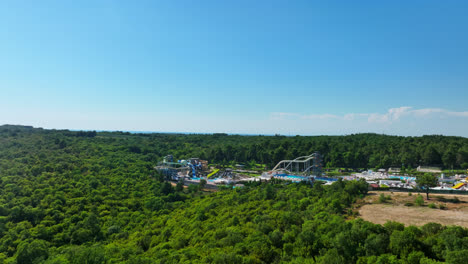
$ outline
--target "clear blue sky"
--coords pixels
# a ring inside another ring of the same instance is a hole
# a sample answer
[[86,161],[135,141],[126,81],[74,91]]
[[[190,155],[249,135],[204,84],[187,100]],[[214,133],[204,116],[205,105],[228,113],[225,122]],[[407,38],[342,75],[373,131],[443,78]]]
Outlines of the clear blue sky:
[[468,136],[468,1],[409,1],[194,1],[46,1],[7,1],[0,2],[0,124],[20,124],[54,128],[110,130],[245,133],[258,134],[347,134],[359,132],[373,132],[403,135],[439,134]]

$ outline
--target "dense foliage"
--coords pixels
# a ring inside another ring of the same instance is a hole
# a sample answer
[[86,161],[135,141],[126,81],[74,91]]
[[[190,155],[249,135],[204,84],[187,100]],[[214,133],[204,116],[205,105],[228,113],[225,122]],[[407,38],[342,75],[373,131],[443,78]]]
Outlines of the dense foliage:
[[87,139],[86,144],[97,145],[119,144],[119,150],[145,156],[145,160],[155,162],[168,154],[172,154],[177,158],[183,158],[198,157],[217,164],[242,163],[256,162],[269,165],[270,169],[281,159],[291,159],[318,151],[324,156],[324,166],[331,167],[362,168],[415,167],[421,165],[430,165],[441,166],[448,169],[468,169],[468,138],[433,135],[418,137],[407,137],[370,134],[360,134],[345,136],[297,136],[293,137],[279,136],[245,136],[221,134],[206,135],[194,134],[131,134],[127,132],[79,132],[44,130],[13,126],[1,126],[0,131],[2,137],[9,137],[10,141],[18,138],[14,135],[40,137],[44,140],[53,140],[54,147],[63,150],[77,142]]
[[[438,152],[455,147],[455,162],[464,162],[467,139],[447,137],[402,138],[367,134],[344,137],[251,137],[216,135],[133,135],[126,133],[107,133],[42,130],[25,127],[3,126],[0,130],[0,263],[257,263],[436,263],[441,260],[450,263],[463,263],[468,256],[468,230],[458,227],[443,227],[437,224],[428,224],[420,228],[391,223],[381,226],[355,218],[349,206],[368,191],[365,182],[336,182],[332,186],[274,183],[252,183],[241,189],[229,189],[210,194],[202,194],[195,185],[185,189],[180,184],[174,187],[151,169],[160,157],[169,153],[181,158],[196,156],[215,160],[256,161],[271,163],[266,157],[276,160],[317,150],[332,156],[340,150],[355,151],[371,156],[394,152],[396,159],[407,153],[400,153],[397,149],[405,147],[410,155],[425,154],[426,144],[431,145]],[[333,156],[327,162],[338,162]]]

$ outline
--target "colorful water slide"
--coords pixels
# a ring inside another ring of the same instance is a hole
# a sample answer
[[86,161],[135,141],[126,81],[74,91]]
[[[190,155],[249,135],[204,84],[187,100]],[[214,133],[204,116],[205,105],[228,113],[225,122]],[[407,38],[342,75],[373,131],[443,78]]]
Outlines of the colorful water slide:
[[209,178],[219,172],[220,169],[215,169],[213,172],[207,175],[207,178]]
[[451,188],[455,189],[458,189],[465,185],[465,183],[459,183],[457,184]]

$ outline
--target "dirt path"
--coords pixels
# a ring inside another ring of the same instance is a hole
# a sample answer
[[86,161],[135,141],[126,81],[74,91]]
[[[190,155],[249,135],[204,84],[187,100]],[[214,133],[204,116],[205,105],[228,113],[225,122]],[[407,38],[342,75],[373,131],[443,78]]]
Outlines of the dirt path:
[[[203,188],[202,191],[207,192],[216,192],[217,190],[218,189],[210,188]],[[183,189],[187,189],[188,187],[188,183],[185,183],[183,187],[185,188]],[[173,182],[170,182],[173,187],[175,187],[177,184]]]
[[[371,192],[370,195],[359,202],[358,206],[360,206],[358,210],[361,218],[374,223],[383,224],[388,221],[397,221],[409,225],[415,225],[419,226],[430,222],[434,222],[446,225],[459,225],[464,227],[468,227],[468,197],[461,195],[431,195],[431,200],[425,200],[425,206],[421,207],[416,205],[410,206],[405,206],[406,203],[413,203],[417,196],[417,193],[410,196],[406,193],[395,193],[385,192],[385,195],[388,195],[392,198],[386,203],[378,203],[378,199],[381,192]],[[440,198],[450,199],[456,197],[461,201],[457,203],[449,202],[442,202]],[[437,209],[433,209],[426,206],[431,203],[435,203]],[[442,203],[447,209],[444,210],[438,209]]]
[[[172,182],[169,183],[174,187],[178,186],[177,185],[176,183]],[[186,185],[184,185],[183,188],[188,188],[188,186]]]

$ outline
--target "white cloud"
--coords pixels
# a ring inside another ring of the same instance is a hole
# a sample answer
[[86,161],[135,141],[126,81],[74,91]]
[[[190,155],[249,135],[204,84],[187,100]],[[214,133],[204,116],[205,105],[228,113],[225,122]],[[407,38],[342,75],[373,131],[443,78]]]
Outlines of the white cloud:
[[418,136],[428,134],[438,134],[468,137],[468,111],[456,111],[440,108],[416,108],[408,106],[402,106],[388,109],[382,112],[352,113],[337,114],[327,113],[316,113],[304,114],[288,112],[282,112],[272,113],[270,120],[265,120],[261,125],[257,120],[253,128],[261,126],[270,133],[279,133],[287,135],[292,134],[324,135],[328,134],[337,135],[372,132],[377,133],[412,136]]
[[412,114],[417,117],[435,115],[433,114],[438,114],[444,116],[463,117],[468,117],[468,111],[460,111],[462,112],[452,111],[448,110],[439,108],[427,108],[423,109],[418,109],[409,111],[410,114]]
[[406,107],[393,108],[388,111],[388,115],[389,115],[391,120],[397,120],[402,116],[406,114],[411,108],[412,107],[404,106]]
[[438,108],[425,108],[427,109],[422,109],[412,110],[412,113],[416,116],[426,116],[431,114],[442,113],[446,113],[451,112],[446,110]]
[[301,116],[301,119],[334,119],[339,118],[341,117],[336,115],[330,114],[312,114],[310,115],[305,115]]
[[300,115],[296,113],[280,112],[275,112],[270,114],[270,119],[273,120],[282,120],[289,119],[295,117],[299,117]]
[[392,108],[387,111],[387,113],[383,114],[375,113],[369,114],[368,121],[368,122],[373,123],[373,122],[380,123],[391,123],[391,122],[399,120],[402,116],[409,114],[411,111],[411,107],[405,106],[397,108]]
[[395,108],[391,108],[385,113],[349,113],[342,115],[328,114],[330,113],[320,114],[310,114],[304,115],[297,113],[277,112],[271,114],[271,119],[276,120],[303,119],[310,120],[314,120],[318,119],[323,120],[342,120],[349,121],[358,120],[363,118],[367,119],[368,124],[369,123],[390,124],[398,121],[404,117],[412,117],[416,118],[437,115],[459,117],[468,117],[468,111],[457,112],[438,108],[434,108],[412,109],[414,107],[406,106]]
[[464,111],[462,112],[448,112],[448,114],[452,116],[463,117],[468,117],[468,111]]
[[343,116],[343,120],[349,121],[353,121],[352,120],[364,117],[365,118],[369,117],[369,114],[364,114],[348,113]]

